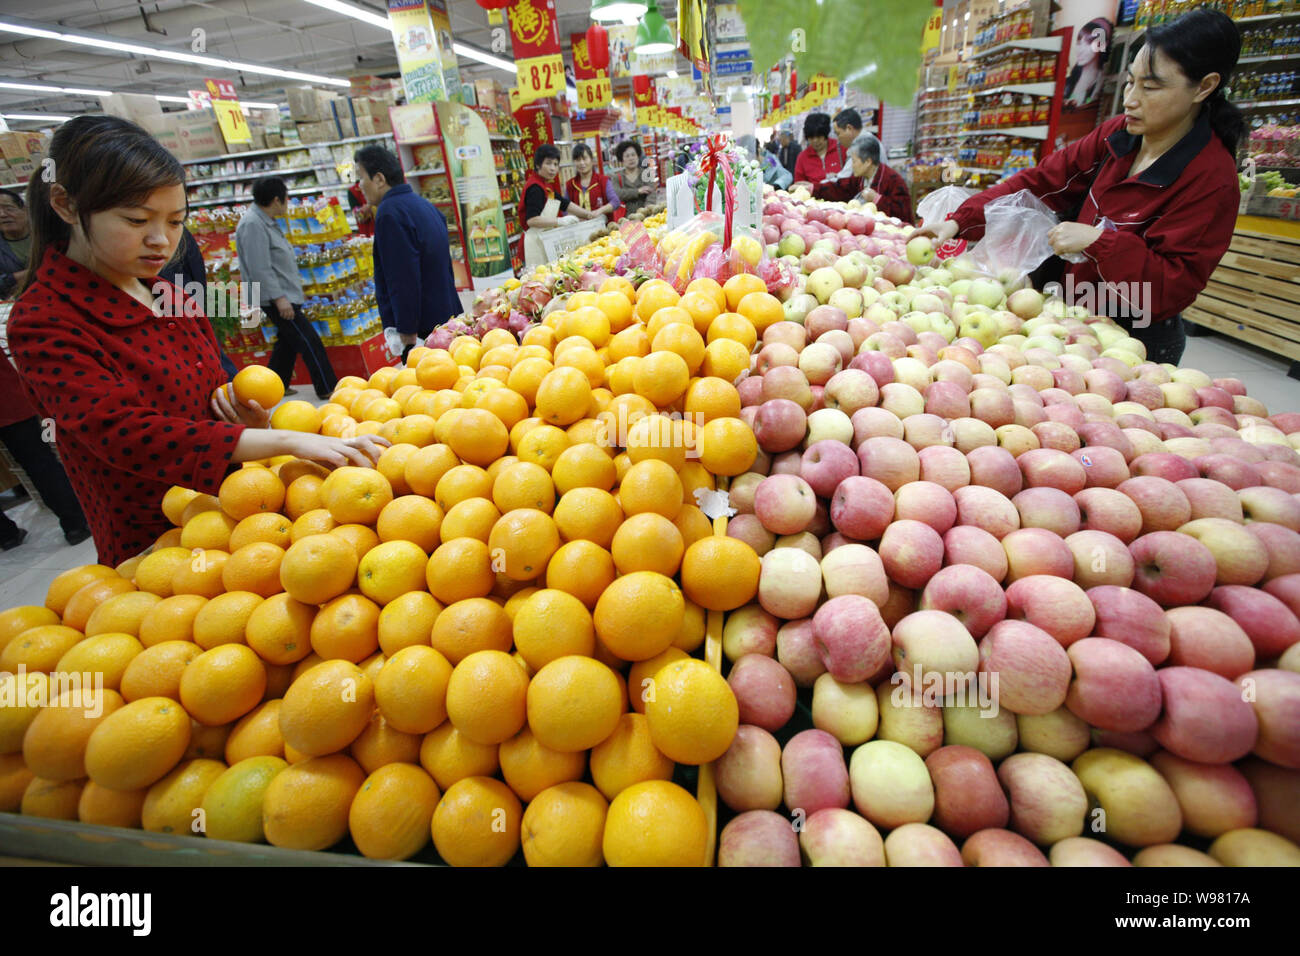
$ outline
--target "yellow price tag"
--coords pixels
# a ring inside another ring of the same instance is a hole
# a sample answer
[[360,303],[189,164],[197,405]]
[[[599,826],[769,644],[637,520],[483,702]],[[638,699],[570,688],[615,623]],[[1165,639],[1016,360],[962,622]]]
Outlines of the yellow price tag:
[[577,95],[579,108],[586,110],[601,108],[610,105],[612,101],[612,84],[609,78],[604,77],[593,79],[581,79],[577,81]]
[[251,135],[240,105],[237,101],[223,100],[213,100],[212,105],[216,113],[223,136],[227,144],[251,142]]
[[527,103],[542,98],[562,95],[565,87],[565,76],[563,58],[558,54],[527,58],[516,62],[517,79],[522,103]]

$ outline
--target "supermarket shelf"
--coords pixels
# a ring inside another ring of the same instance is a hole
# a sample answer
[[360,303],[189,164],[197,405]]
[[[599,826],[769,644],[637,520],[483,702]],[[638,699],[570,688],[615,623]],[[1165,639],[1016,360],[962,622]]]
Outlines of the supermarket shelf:
[[305,144],[301,143],[290,146],[272,148],[260,150],[245,151],[187,160],[181,160],[182,165],[204,164],[229,160],[248,158],[252,156],[267,155],[309,149],[314,146],[330,147],[360,142],[366,142],[379,139],[390,139],[394,136],[391,132],[387,132],[318,143]]
[[1055,82],[1048,82],[1005,85],[986,90],[973,91],[973,95],[977,97],[1007,93],[1040,96],[1052,96],[1055,89]]
[[971,57],[972,61],[981,59],[1002,52],[1014,49],[1025,49],[1041,51],[1060,51],[1062,38],[1057,36],[1045,36],[1020,39],[1003,43],[981,52],[976,53]]
[[1276,54],[1258,55],[1244,57],[1238,60],[1238,65],[1281,60],[1285,60],[1289,61],[1293,60],[1300,59],[1300,51]]
[[1295,17],[1300,15],[1300,11],[1264,14],[1241,18],[1234,18],[1234,23],[1239,24],[1245,23],[1260,22]]
[[496,133],[491,133],[489,139],[501,141],[518,141],[520,137]]
[[287,175],[295,175],[308,172],[337,169],[337,164],[329,163],[304,166],[278,168],[190,180],[185,183],[186,187],[223,182],[244,181],[270,176]]
[[[220,205],[248,204],[253,200],[251,194],[242,197],[234,196],[189,201],[187,205],[191,208]],[[322,192],[349,189],[351,184],[333,184],[321,186],[304,187],[287,190],[287,195],[291,196],[316,194]]]
[[1300,98],[1287,98],[1289,99],[1275,100],[1234,101],[1234,104],[1240,109],[1258,109],[1287,106],[1295,106],[1300,105]]
[[433,168],[420,168],[411,170],[406,173],[407,176],[429,176],[445,174],[447,170],[445,166]]
[[1048,137],[1048,126],[1042,125],[1040,126],[1016,127],[1004,127],[979,130],[975,130],[962,134],[957,138],[970,138],[987,135],[996,135],[1044,140]]
[[502,206],[502,212],[516,208],[516,203],[510,203]]

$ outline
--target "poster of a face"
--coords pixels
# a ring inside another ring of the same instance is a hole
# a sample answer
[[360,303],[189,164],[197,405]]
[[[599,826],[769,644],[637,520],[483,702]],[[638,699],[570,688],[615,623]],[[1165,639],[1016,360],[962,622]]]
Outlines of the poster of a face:
[[1105,80],[1106,63],[1110,53],[1118,2],[1114,0],[1064,0],[1056,21],[1056,27],[1073,27],[1064,94],[1064,105],[1065,110],[1096,109]]

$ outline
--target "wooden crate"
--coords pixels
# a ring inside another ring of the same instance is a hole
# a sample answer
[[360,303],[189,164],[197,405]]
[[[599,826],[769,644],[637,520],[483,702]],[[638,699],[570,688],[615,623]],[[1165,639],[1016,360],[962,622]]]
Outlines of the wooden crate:
[[1300,231],[1286,226],[1242,216],[1230,245],[1204,290],[1183,314],[1190,321],[1262,348],[1293,361],[1300,361],[1300,270]]

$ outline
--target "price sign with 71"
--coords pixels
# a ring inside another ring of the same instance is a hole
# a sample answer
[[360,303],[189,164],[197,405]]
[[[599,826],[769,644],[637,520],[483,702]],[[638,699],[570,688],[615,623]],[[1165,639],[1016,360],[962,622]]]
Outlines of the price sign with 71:
[[529,102],[541,98],[562,95],[565,87],[565,74],[562,56],[558,54],[527,58],[516,61],[517,78],[522,102]]

